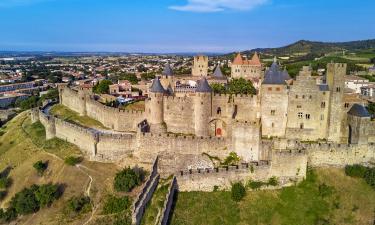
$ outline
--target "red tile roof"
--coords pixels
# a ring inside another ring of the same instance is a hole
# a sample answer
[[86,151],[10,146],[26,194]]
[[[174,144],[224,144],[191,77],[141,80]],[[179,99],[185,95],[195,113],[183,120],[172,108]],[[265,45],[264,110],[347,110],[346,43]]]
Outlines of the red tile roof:
[[261,63],[259,57],[257,53],[254,53],[254,54],[251,60],[243,60],[243,59],[240,53],[238,53],[233,61],[232,65],[248,65],[261,66]]

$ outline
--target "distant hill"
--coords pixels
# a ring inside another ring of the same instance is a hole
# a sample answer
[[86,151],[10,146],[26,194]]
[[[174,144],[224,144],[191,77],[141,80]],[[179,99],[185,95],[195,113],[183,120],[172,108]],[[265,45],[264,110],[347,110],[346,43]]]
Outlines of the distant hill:
[[258,52],[267,55],[274,55],[278,56],[289,55],[299,55],[316,54],[320,54],[318,55],[324,54],[346,50],[347,51],[357,51],[369,49],[375,49],[375,38],[370,40],[366,40],[345,42],[320,42],[304,40],[301,40],[289,45],[283,47],[275,48],[259,48],[246,51],[242,52],[245,54],[249,54],[254,52]]

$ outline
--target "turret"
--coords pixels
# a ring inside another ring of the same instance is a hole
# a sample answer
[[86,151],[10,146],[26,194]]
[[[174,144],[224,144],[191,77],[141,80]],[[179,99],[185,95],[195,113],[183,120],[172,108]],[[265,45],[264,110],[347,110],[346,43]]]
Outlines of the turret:
[[195,126],[195,135],[200,136],[208,136],[209,134],[209,119],[211,115],[211,106],[212,90],[207,81],[206,78],[203,78],[197,82],[196,95],[194,98],[194,104]]
[[149,92],[149,120],[151,127],[151,132],[158,133],[164,132],[167,130],[166,129],[164,121],[164,108],[163,97],[166,91],[163,87],[160,82],[159,77],[158,77],[153,80],[153,82]]

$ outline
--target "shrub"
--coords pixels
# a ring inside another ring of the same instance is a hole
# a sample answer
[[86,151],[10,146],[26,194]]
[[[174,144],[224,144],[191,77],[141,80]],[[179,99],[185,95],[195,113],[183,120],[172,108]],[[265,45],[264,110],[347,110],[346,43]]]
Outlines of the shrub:
[[364,175],[364,178],[367,183],[375,189],[375,168],[368,168]]
[[89,197],[81,195],[82,196],[74,196],[68,200],[67,207],[69,210],[70,211],[75,213],[79,213],[86,210],[83,210],[91,207],[90,203],[91,201]]
[[219,190],[219,186],[215,185],[213,189],[214,193],[215,192]]
[[39,187],[35,192],[36,199],[38,200],[39,204],[40,207],[49,206],[51,205],[53,201],[59,198],[61,194],[59,190],[59,185],[55,184],[48,184],[40,186]]
[[74,165],[81,163],[83,159],[80,157],[79,157],[70,156],[66,158],[64,162],[65,162],[65,164],[72,166],[76,166]]
[[236,164],[240,161],[240,157],[236,154],[238,153],[233,152],[230,152],[229,156],[225,158],[224,163],[223,161],[222,165],[232,165]]
[[275,186],[279,185],[278,184],[278,182],[277,177],[276,177],[272,176],[274,177],[269,178],[268,183],[268,185]]
[[247,183],[247,187],[248,187],[254,190],[260,189],[264,184],[265,186],[265,183],[260,181],[251,181],[251,180]]
[[243,184],[239,182],[237,183],[232,184],[231,192],[231,196],[234,201],[238,202],[242,200],[242,199],[246,194],[246,190]]
[[10,206],[16,210],[17,214],[28,214],[37,212],[40,208],[39,203],[35,195],[36,190],[38,189],[38,185],[34,185],[29,188],[26,188],[19,192],[11,199]]
[[8,188],[11,184],[12,182],[11,178],[4,177],[0,177],[0,189],[4,189]]
[[0,191],[0,201],[1,201],[6,197],[7,193],[7,191]]
[[345,174],[348,176],[354,177],[358,177],[363,178],[367,170],[367,168],[361,165],[355,164],[357,165],[349,165],[345,166]]
[[17,193],[11,200],[9,204],[9,207],[6,212],[8,214],[5,218],[10,220],[14,219],[19,215],[24,215],[37,212],[41,207],[49,205],[62,194],[59,191],[59,185],[46,184],[41,186],[33,185],[29,188],[25,188],[21,191]]
[[129,192],[136,186],[140,184],[141,182],[142,175],[129,167],[128,167],[117,173],[114,180],[114,187],[116,191]]
[[33,167],[38,171],[36,172],[40,175],[43,175],[44,171],[47,169],[48,165],[48,163],[47,162],[43,163],[42,161],[37,161],[37,162],[33,164]]
[[0,223],[2,222],[6,222],[8,223],[13,220],[17,217],[17,214],[14,208],[8,208],[5,212],[4,210],[0,208]]
[[104,214],[113,214],[121,212],[127,210],[131,205],[131,201],[128,196],[121,197],[119,198],[115,196],[111,195],[109,196],[108,196],[104,204],[103,211]]

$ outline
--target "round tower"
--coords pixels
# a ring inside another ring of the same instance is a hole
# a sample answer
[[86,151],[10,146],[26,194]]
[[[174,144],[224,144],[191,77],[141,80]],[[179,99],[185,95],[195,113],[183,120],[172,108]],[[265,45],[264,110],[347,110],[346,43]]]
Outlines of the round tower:
[[166,132],[166,126],[164,122],[164,108],[163,97],[165,93],[165,91],[163,87],[160,82],[159,77],[158,77],[156,78],[155,78],[150,89],[149,96],[149,105],[148,109],[150,128],[151,128],[151,132],[155,133],[159,133]]
[[211,106],[212,90],[207,81],[205,78],[203,78],[197,82],[196,95],[194,98],[194,104],[195,126],[195,135],[198,136],[208,136],[209,134],[209,119],[211,115]]

